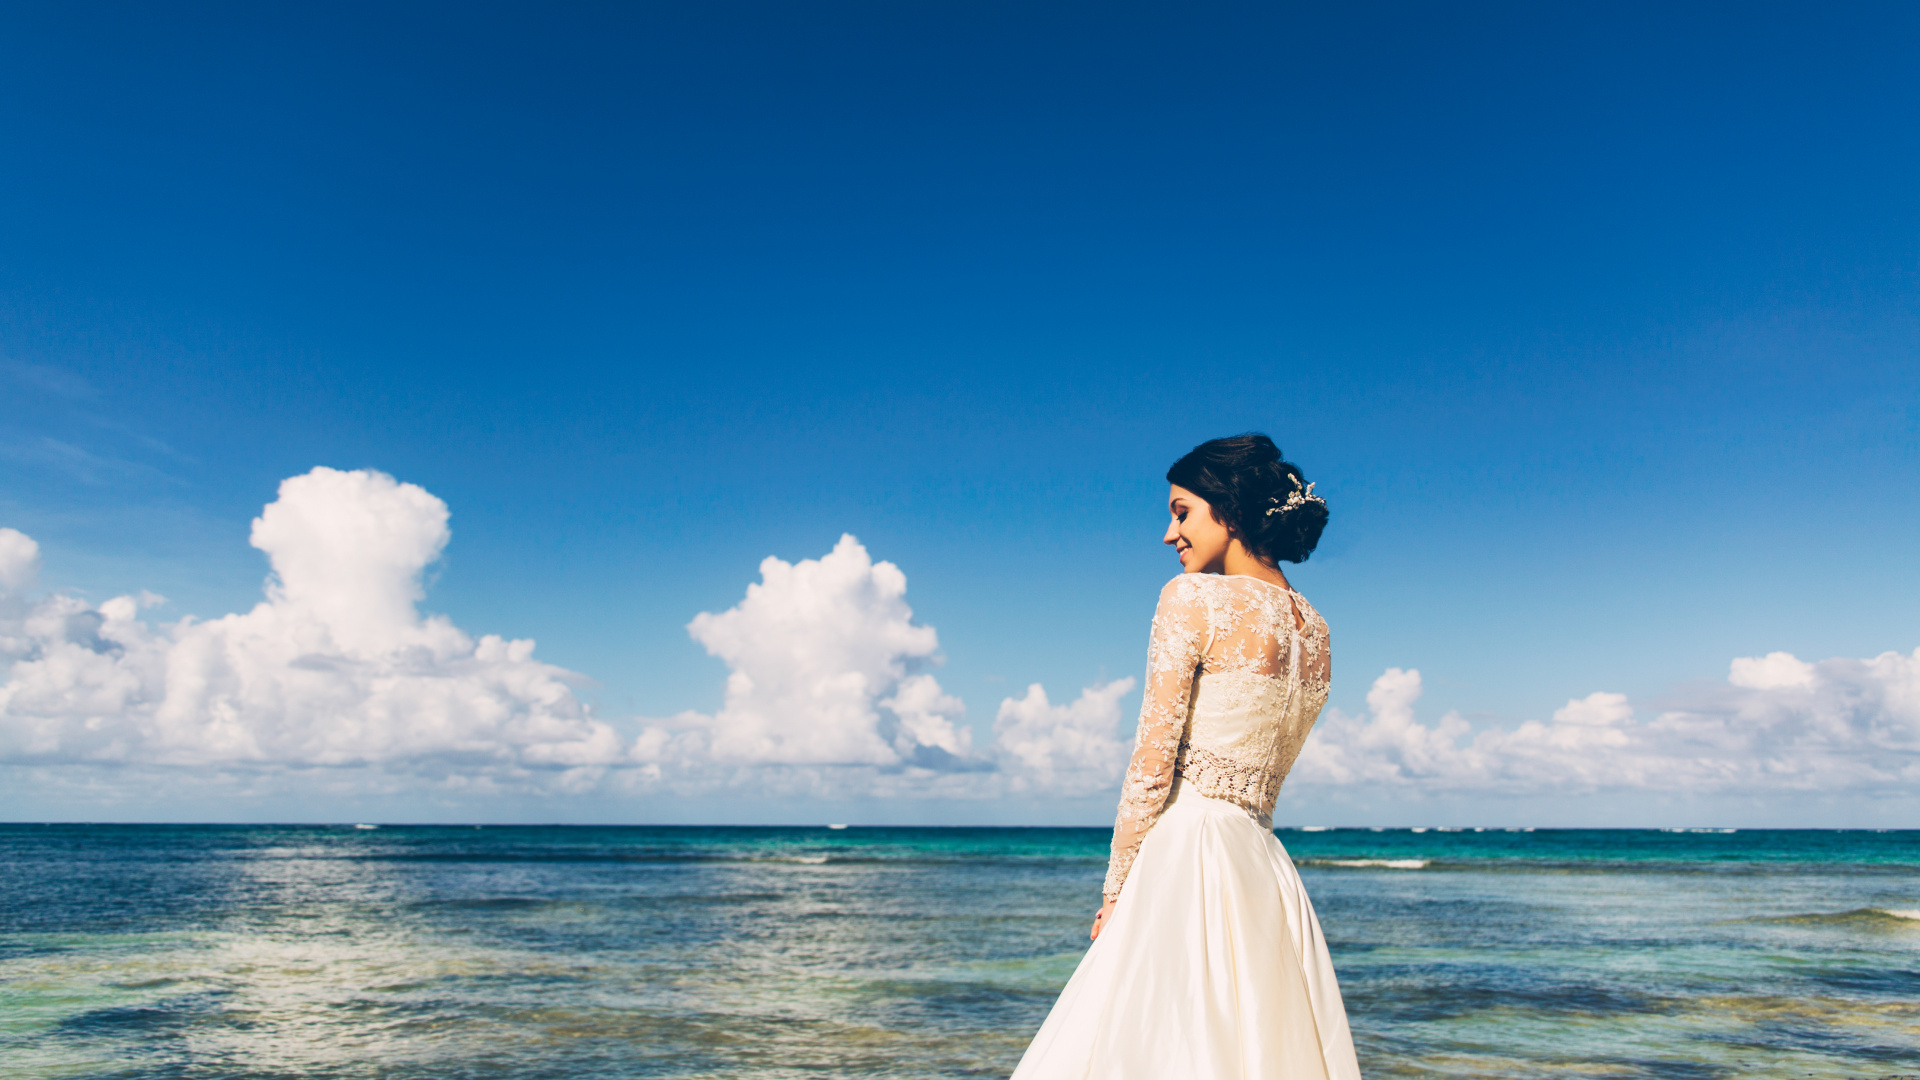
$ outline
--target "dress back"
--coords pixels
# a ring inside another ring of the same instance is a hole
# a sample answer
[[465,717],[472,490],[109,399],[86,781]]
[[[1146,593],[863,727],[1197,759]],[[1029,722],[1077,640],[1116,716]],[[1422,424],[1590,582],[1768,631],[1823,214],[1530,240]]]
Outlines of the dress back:
[[1279,790],[1328,696],[1330,668],[1329,632],[1326,622],[1306,600],[1288,588],[1245,575],[1185,574],[1164,586],[1153,621],[1148,668],[1134,750],[1123,785],[1105,894],[1116,897],[1141,841],[1164,807],[1177,779],[1183,788],[1236,804],[1269,826]]
[[1203,585],[1210,639],[1194,681],[1189,714],[1175,764],[1175,775],[1197,792],[1241,805],[1270,827],[1271,814],[1281,787],[1325,703],[1329,688],[1328,630],[1324,619],[1299,594],[1251,577],[1220,577],[1217,584]]

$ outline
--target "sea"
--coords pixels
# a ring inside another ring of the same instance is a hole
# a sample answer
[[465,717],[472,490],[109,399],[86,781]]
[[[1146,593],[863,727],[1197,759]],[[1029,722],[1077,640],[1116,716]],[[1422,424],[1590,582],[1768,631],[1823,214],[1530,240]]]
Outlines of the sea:
[[[9,1080],[610,1078],[1006,1077],[1084,951],[1106,857],[1106,829],[395,826],[351,823],[325,826],[0,825],[0,1074]],[[1281,829],[1328,935],[1366,1077],[1920,1078],[1920,831]]]

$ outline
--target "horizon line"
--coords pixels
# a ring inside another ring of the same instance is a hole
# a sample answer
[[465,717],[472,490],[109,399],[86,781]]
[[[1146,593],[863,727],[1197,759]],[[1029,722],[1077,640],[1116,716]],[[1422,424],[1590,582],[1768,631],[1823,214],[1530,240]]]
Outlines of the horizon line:
[[[727,828],[843,831],[855,829],[962,829],[1110,831],[1112,826],[924,823],[708,823],[481,821],[388,822],[330,821],[124,821],[75,819],[46,821],[22,820],[0,821],[0,828],[42,826],[278,828],[335,828],[365,830],[417,828],[563,828],[704,829]],[[1657,826],[1565,825],[1512,826],[1490,825],[1275,825],[1275,832],[1391,831],[1420,833],[1601,831],[1606,832],[1664,832],[1703,835],[1748,832],[1852,832],[1895,833],[1920,832],[1920,827],[1832,826],[1763,826],[1679,825]]]

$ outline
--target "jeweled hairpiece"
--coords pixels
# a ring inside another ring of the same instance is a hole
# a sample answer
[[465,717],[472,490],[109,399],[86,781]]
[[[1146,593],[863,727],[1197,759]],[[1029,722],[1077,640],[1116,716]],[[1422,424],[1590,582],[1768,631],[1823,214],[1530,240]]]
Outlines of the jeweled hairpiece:
[[1289,511],[1308,502],[1314,502],[1325,506],[1325,500],[1313,493],[1314,484],[1308,483],[1303,486],[1298,475],[1292,475],[1296,488],[1288,495],[1284,502],[1277,497],[1270,498],[1276,505],[1265,512],[1266,517],[1278,512]]

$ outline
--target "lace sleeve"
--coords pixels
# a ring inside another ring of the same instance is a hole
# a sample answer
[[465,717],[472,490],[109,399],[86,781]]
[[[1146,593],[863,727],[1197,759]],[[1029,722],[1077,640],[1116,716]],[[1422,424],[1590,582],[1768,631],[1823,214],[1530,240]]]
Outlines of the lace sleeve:
[[1103,893],[1108,900],[1118,895],[1144,836],[1161,813],[1171,787],[1176,760],[1187,719],[1195,672],[1207,649],[1208,625],[1206,606],[1198,583],[1184,574],[1163,588],[1152,623],[1147,674],[1136,734],[1135,746],[1124,780],[1112,841],[1112,853]]

